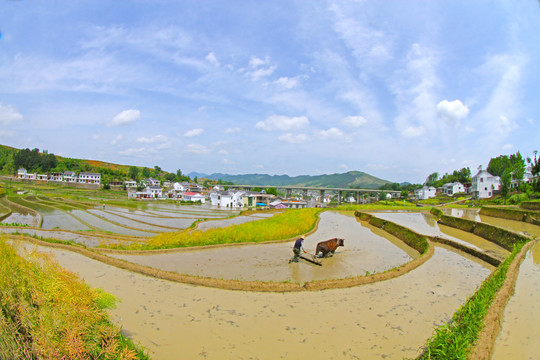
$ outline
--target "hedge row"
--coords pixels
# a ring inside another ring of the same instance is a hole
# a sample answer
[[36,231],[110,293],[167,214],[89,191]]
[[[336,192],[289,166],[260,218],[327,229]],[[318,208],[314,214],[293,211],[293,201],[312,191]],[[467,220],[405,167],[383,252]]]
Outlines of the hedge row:
[[382,229],[401,240],[411,247],[423,254],[429,249],[429,244],[426,236],[417,233],[407,228],[397,224],[376,217],[369,214],[358,211],[356,211],[355,216],[364,221],[368,221],[372,225]]
[[540,210],[540,201],[531,201],[529,202],[522,202],[521,205],[522,208],[530,210]]
[[540,225],[540,220],[536,220],[540,215],[540,214],[536,212],[519,209],[511,208],[489,207],[482,207],[479,214],[483,215],[501,218],[512,220],[525,222],[537,225]]
[[528,237],[503,229],[487,224],[460,218],[444,215],[439,218],[439,223],[472,233],[493,242],[510,251],[512,251],[515,244],[531,240]]

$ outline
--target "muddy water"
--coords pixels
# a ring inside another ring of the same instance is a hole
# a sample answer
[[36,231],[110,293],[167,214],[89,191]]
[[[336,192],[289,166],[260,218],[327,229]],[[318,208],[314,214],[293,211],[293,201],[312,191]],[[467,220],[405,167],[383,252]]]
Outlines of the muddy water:
[[197,229],[204,231],[205,230],[225,227],[233,225],[237,225],[253,221],[261,220],[267,218],[271,217],[275,214],[251,214],[253,215],[241,216],[237,216],[233,218],[220,220],[214,220],[203,222],[197,225]]
[[482,222],[503,228],[514,232],[519,233],[526,235],[532,235],[536,237],[540,236],[540,226],[535,225],[519,221],[505,219],[483,215],[480,215]]
[[478,208],[467,209],[463,208],[441,208],[442,212],[446,215],[452,216],[454,217],[463,218],[468,220],[480,222],[481,221]]
[[[117,223],[122,226],[132,227],[138,229],[145,231],[160,232],[164,232],[173,231],[177,229],[166,228],[159,226],[156,222],[157,218],[149,217],[144,218],[141,220],[137,220],[129,218],[127,214],[122,216],[119,216],[111,212],[94,209],[89,209],[88,212],[94,215],[104,218],[108,221],[112,222]],[[154,225],[149,225],[150,222]]]
[[450,227],[438,224],[434,216],[428,213],[386,212],[378,212],[373,214],[380,218],[394,222],[400,225],[405,226],[417,232],[425,235],[442,237],[464,245],[496,255],[502,258],[506,257],[510,252],[492,242],[471,233]]
[[25,234],[41,238],[52,238],[67,241],[71,241],[82,244],[88,247],[96,247],[103,243],[116,243],[129,244],[133,242],[142,242],[142,240],[137,238],[131,239],[117,239],[114,242],[112,239],[97,235],[87,234],[58,230],[43,230],[24,227],[13,227],[0,227],[0,232],[8,234]]
[[109,266],[67,251],[40,248],[40,251],[52,251],[62,266],[77,273],[92,286],[101,288],[122,299],[117,308],[110,311],[114,320],[122,327],[125,334],[149,349],[155,359],[277,359],[281,358],[294,359],[393,359],[414,358],[433,331],[433,327],[449,320],[454,312],[489,274],[489,270],[446,249],[436,247],[434,256],[420,267],[396,279],[354,288],[300,293],[260,293],[223,290],[185,285],[144,276]]
[[362,226],[352,214],[327,211],[321,214],[321,219],[317,231],[305,239],[305,250],[314,254],[317,242],[336,237],[345,238],[345,246],[338,249],[333,257],[321,259],[323,267],[304,262],[288,264],[288,260],[292,257],[292,242],[282,243],[233,246],[201,250],[152,255],[113,255],[119,258],[143,265],[184,274],[239,280],[284,281],[304,282],[313,280],[336,279],[354,276],[364,276],[368,272],[372,273],[385,271],[411,261],[418,253],[403,245],[401,241],[384,232],[374,233],[370,228]]
[[8,224],[15,223],[20,224],[24,224],[30,226],[37,226],[39,221],[39,217],[37,217],[29,213],[25,214],[20,213],[16,212],[11,212],[13,213],[0,222],[1,225],[1,223]]
[[506,307],[500,333],[496,341],[494,349],[493,360],[506,359],[539,359],[540,350],[540,243],[537,243],[528,253],[521,265],[515,288],[515,293],[509,301]]
[[86,211],[82,210],[72,210],[70,213],[74,216],[91,225],[103,231],[124,235],[138,236],[142,237],[155,236],[156,234],[155,232],[151,232],[140,230],[131,229],[118,225],[112,223],[102,219]]

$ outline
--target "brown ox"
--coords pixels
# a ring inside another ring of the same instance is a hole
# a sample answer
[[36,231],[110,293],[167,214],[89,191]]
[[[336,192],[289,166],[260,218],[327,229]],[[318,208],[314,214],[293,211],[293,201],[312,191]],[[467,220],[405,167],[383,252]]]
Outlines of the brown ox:
[[327,257],[329,253],[330,255],[328,256],[333,256],[338,246],[344,246],[344,239],[339,238],[335,238],[328,240],[317,243],[315,254],[317,257],[320,251],[322,255],[318,257]]

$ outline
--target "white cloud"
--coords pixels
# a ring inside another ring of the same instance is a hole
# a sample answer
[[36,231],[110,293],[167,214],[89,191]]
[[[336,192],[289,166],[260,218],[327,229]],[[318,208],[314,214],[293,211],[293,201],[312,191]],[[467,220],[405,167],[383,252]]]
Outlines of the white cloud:
[[229,153],[229,152],[223,149],[222,149],[218,151],[219,154],[224,155],[228,155]]
[[203,132],[204,134],[204,129],[200,128],[195,128],[197,129],[192,129],[184,133],[184,137],[195,137],[201,135]]
[[232,134],[239,133],[243,130],[239,127],[235,127],[233,128],[227,128],[222,131],[223,133],[228,134]]
[[310,139],[308,135],[304,134],[300,134],[294,135],[290,133],[286,133],[282,135],[278,137],[278,139],[284,142],[295,144],[299,144],[308,142]]
[[249,62],[249,70],[246,71],[246,75],[251,78],[251,80],[255,82],[259,80],[264,77],[266,77],[270,75],[274,72],[277,67],[276,65],[271,65],[271,61],[268,55],[265,59],[261,59],[255,56],[252,56]]
[[285,89],[291,89],[296,87],[299,85],[299,81],[297,77],[290,78],[288,77],[280,77],[278,80],[274,81],[274,84],[279,86]]
[[23,120],[23,115],[10,105],[4,105],[0,103],[0,124],[3,125],[7,125],[11,123],[19,122]]
[[222,158],[221,164],[230,165],[232,165],[237,164],[233,161],[225,158],[223,160]]
[[215,66],[219,66],[220,64],[220,63],[217,58],[213,52],[210,52],[205,58],[208,62]]
[[362,116],[348,116],[342,120],[341,123],[348,126],[357,128],[363,126],[367,123],[367,119]]
[[155,135],[157,136],[149,137],[143,137],[137,138],[137,142],[150,144],[157,143],[161,143],[167,141],[167,137],[163,135]]
[[253,68],[257,68],[264,65],[268,65],[270,62],[270,60],[268,56],[264,59],[261,59],[255,56],[252,56],[249,62],[249,66]]
[[417,127],[411,126],[402,131],[402,135],[406,137],[415,137],[423,135],[425,132],[425,128],[421,126]]
[[451,125],[455,126],[459,125],[460,120],[464,118],[469,114],[469,110],[467,106],[463,104],[460,100],[449,101],[447,100],[443,100],[437,104],[437,113],[440,119]]
[[509,150],[513,148],[513,145],[511,144],[505,144],[503,147],[504,150]]
[[113,118],[111,122],[106,126],[110,127],[127,125],[139,120],[140,118],[140,111],[135,109],[128,109],[130,110],[125,110],[120,113]]
[[257,122],[258,123],[254,126],[258,129],[268,131],[278,130],[283,131],[288,131],[302,128],[309,124],[309,120],[306,116],[296,117],[291,117],[275,115],[272,115],[265,120]]
[[197,144],[189,144],[185,147],[185,151],[189,153],[200,154],[206,154],[210,152],[210,149],[209,149],[203,145]]
[[343,132],[339,129],[334,127],[332,128],[327,129],[329,130],[323,130],[319,132],[320,137],[324,139],[335,138],[342,138],[345,136]]
[[505,116],[499,116],[498,120],[494,120],[492,124],[497,131],[502,134],[506,134],[517,128],[518,128],[518,126],[515,121],[512,120]]

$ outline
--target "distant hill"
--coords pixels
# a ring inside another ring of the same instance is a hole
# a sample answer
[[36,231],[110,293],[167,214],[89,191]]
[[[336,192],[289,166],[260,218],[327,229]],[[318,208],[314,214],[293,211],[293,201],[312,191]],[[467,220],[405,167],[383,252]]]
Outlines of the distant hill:
[[287,175],[247,174],[243,175],[231,175],[220,173],[206,174],[195,172],[188,173],[189,177],[207,178],[213,180],[219,180],[228,181],[240,185],[250,185],[283,186],[293,185],[298,186],[321,187],[330,187],[376,189],[385,184],[390,182],[373,176],[360,171],[351,171],[339,174],[317,175],[316,176],[306,175],[291,177]]
[[[99,172],[103,175],[107,175],[111,177],[118,177],[127,176],[130,166],[131,165],[124,165],[95,160],[91,160],[71,158],[55,155],[58,162],[58,170],[60,171],[69,170],[78,172],[82,171],[89,172]],[[16,148],[0,144],[0,173],[13,175],[18,170],[14,167],[13,160],[13,156],[21,150]],[[41,151],[40,154],[44,154]]]

